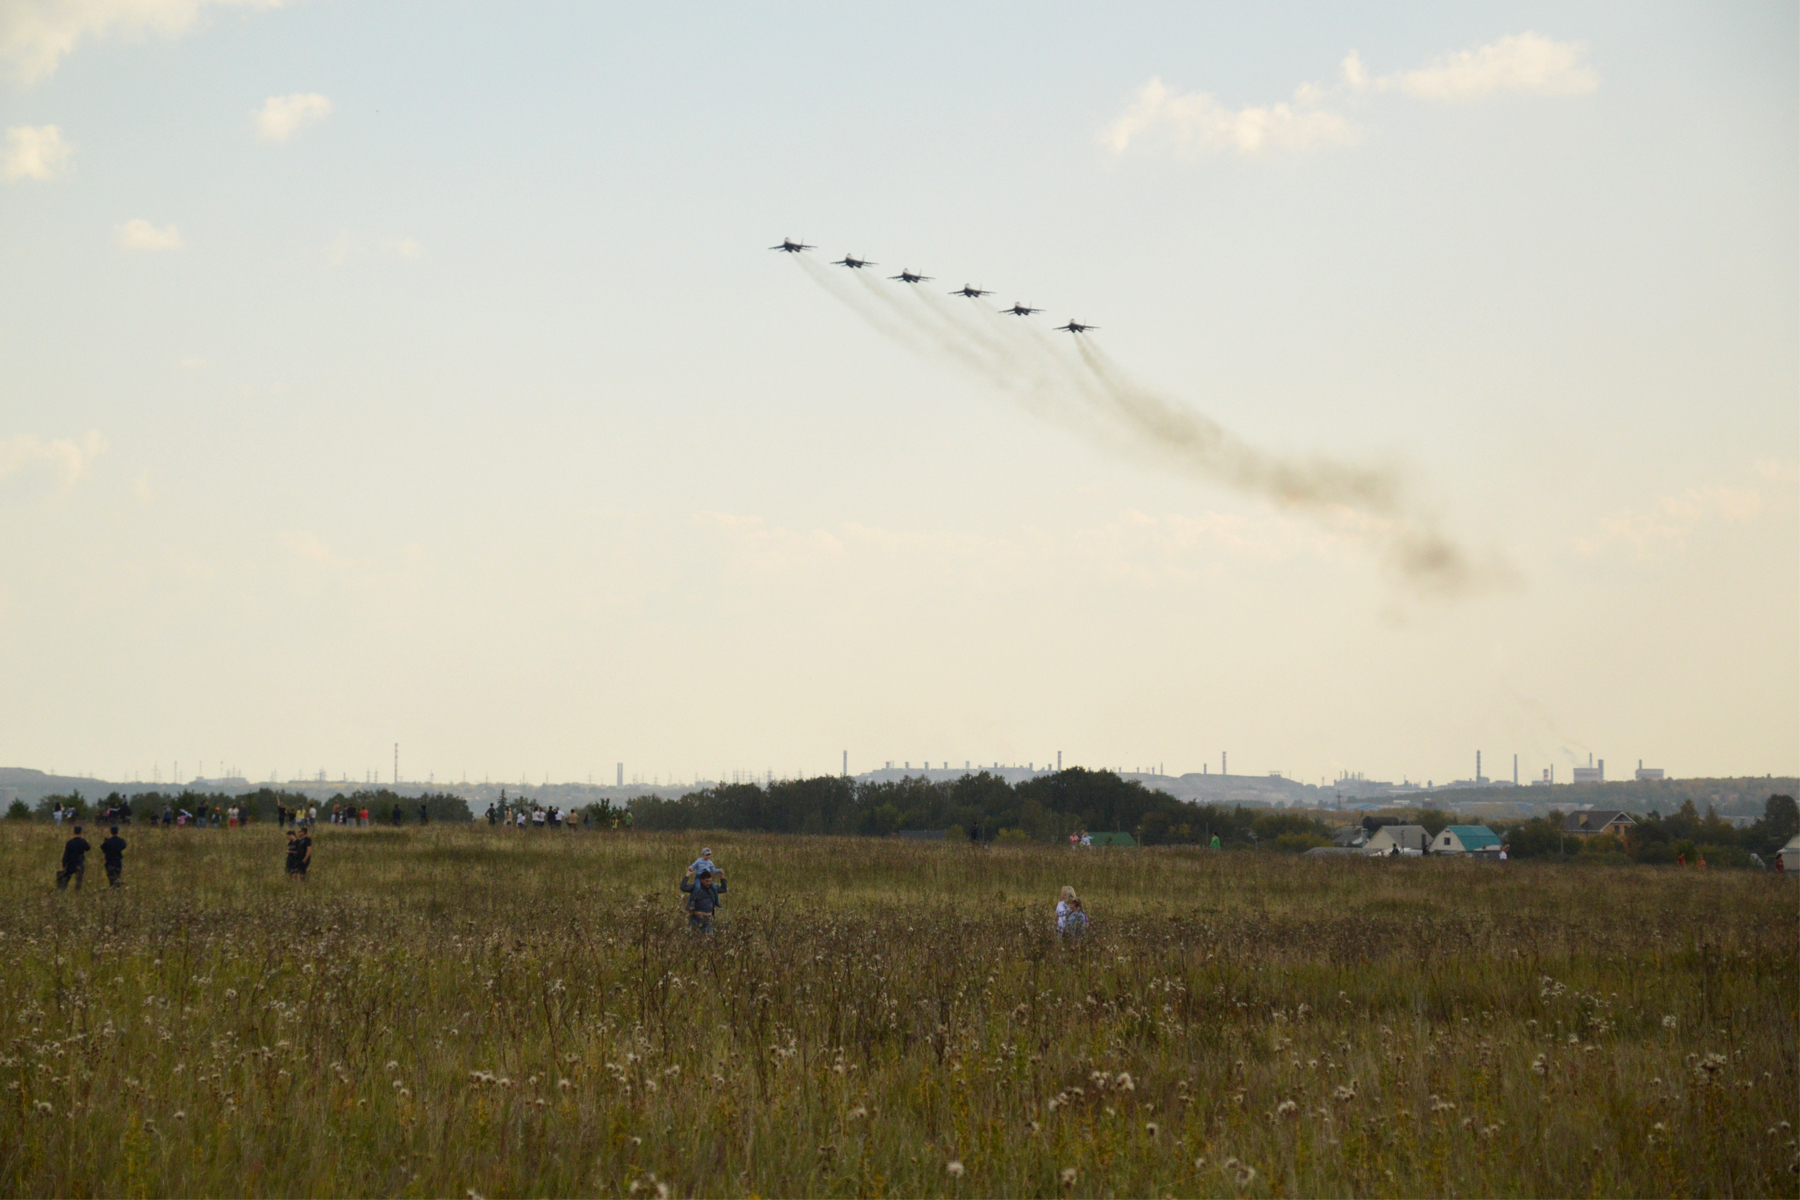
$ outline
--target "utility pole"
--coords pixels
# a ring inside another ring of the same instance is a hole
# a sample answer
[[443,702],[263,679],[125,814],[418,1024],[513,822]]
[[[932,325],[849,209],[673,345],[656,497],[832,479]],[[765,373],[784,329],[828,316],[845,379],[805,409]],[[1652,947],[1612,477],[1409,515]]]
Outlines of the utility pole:
[[393,778],[394,786],[397,788],[399,782],[398,775],[398,759],[399,743],[394,743],[393,770]]

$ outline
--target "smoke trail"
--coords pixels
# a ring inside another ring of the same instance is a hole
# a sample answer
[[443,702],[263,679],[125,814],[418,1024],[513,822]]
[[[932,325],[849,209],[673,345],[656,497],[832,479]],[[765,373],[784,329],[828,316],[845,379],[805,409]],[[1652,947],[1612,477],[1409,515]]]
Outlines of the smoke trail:
[[928,358],[949,361],[1026,403],[1032,410],[1089,437],[1124,437],[1130,445],[1149,451],[1171,468],[1306,515],[1335,532],[1364,543],[1403,588],[1421,597],[1453,598],[1490,587],[1508,578],[1504,568],[1479,565],[1410,498],[1398,470],[1339,461],[1328,457],[1293,458],[1252,446],[1212,419],[1131,380],[1086,335],[1073,335],[1074,352],[1033,323],[917,285],[888,287],[855,271],[856,283],[796,254],[807,274],[880,332]]

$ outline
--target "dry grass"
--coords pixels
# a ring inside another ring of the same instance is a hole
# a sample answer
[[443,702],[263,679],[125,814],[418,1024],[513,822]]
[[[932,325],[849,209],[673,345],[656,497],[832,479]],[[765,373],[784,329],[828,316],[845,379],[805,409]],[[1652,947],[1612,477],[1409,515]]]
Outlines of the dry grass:
[[[1,1191],[8,1195],[1129,1195],[1795,1195],[1799,981],[1794,880],[1743,872],[1332,860],[1185,851],[1097,852],[712,834],[732,888],[717,938],[687,936],[673,885],[700,842],[693,835],[498,833],[480,827],[320,832],[311,883],[288,884],[275,832],[135,831],[123,890],[52,891],[58,837],[44,826],[0,828]],[[1063,882],[1084,892],[1097,926],[1081,945],[1062,946],[1047,931],[1048,911]]]

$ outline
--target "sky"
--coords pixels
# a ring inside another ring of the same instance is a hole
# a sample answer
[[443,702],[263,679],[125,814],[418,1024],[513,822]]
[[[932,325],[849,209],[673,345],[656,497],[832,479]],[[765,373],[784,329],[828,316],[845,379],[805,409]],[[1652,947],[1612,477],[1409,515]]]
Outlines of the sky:
[[[1216,772],[1410,780],[1508,776],[1606,759],[1610,779],[1643,762],[1682,777],[1800,771],[1800,404],[1796,10],[1791,4],[944,4],[789,6],[0,0],[0,763],[117,779],[390,775],[437,780],[695,779],[988,761]],[[1171,449],[1151,424],[1210,429],[1262,465],[1379,480],[1381,499],[1296,496]],[[1451,547],[1464,569],[1445,587],[1396,569],[1394,547],[1416,532]],[[958,348],[1014,301],[1045,310],[1005,327],[1012,348],[975,366]],[[767,248],[788,237],[815,245],[809,265]],[[849,253],[880,264],[861,282],[831,262]],[[964,283],[995,292],[979,302],[939,296]]]

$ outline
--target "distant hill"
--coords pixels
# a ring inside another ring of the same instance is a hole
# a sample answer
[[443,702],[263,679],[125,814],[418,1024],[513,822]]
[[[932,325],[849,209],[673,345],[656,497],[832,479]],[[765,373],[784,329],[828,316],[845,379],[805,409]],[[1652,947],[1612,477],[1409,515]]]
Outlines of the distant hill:
[[1423,793],[1410,798],[1411,803],[1423,806],[1513,803],[1544,804],[1565,811],[1586,807],[1646,813],[1653,811],[1666,815],[1677,812],[1685,801],[1691,800],[1703,815],[1710,804],[1723,816],[1759,816],[1770,794],[1796,796],[1800,779],[1767,776],[1757,777],[1703,778],[1650,781],[1629,780],[1603,783],[1561,784],[1545,787],[1514,787],[1460,788]]

